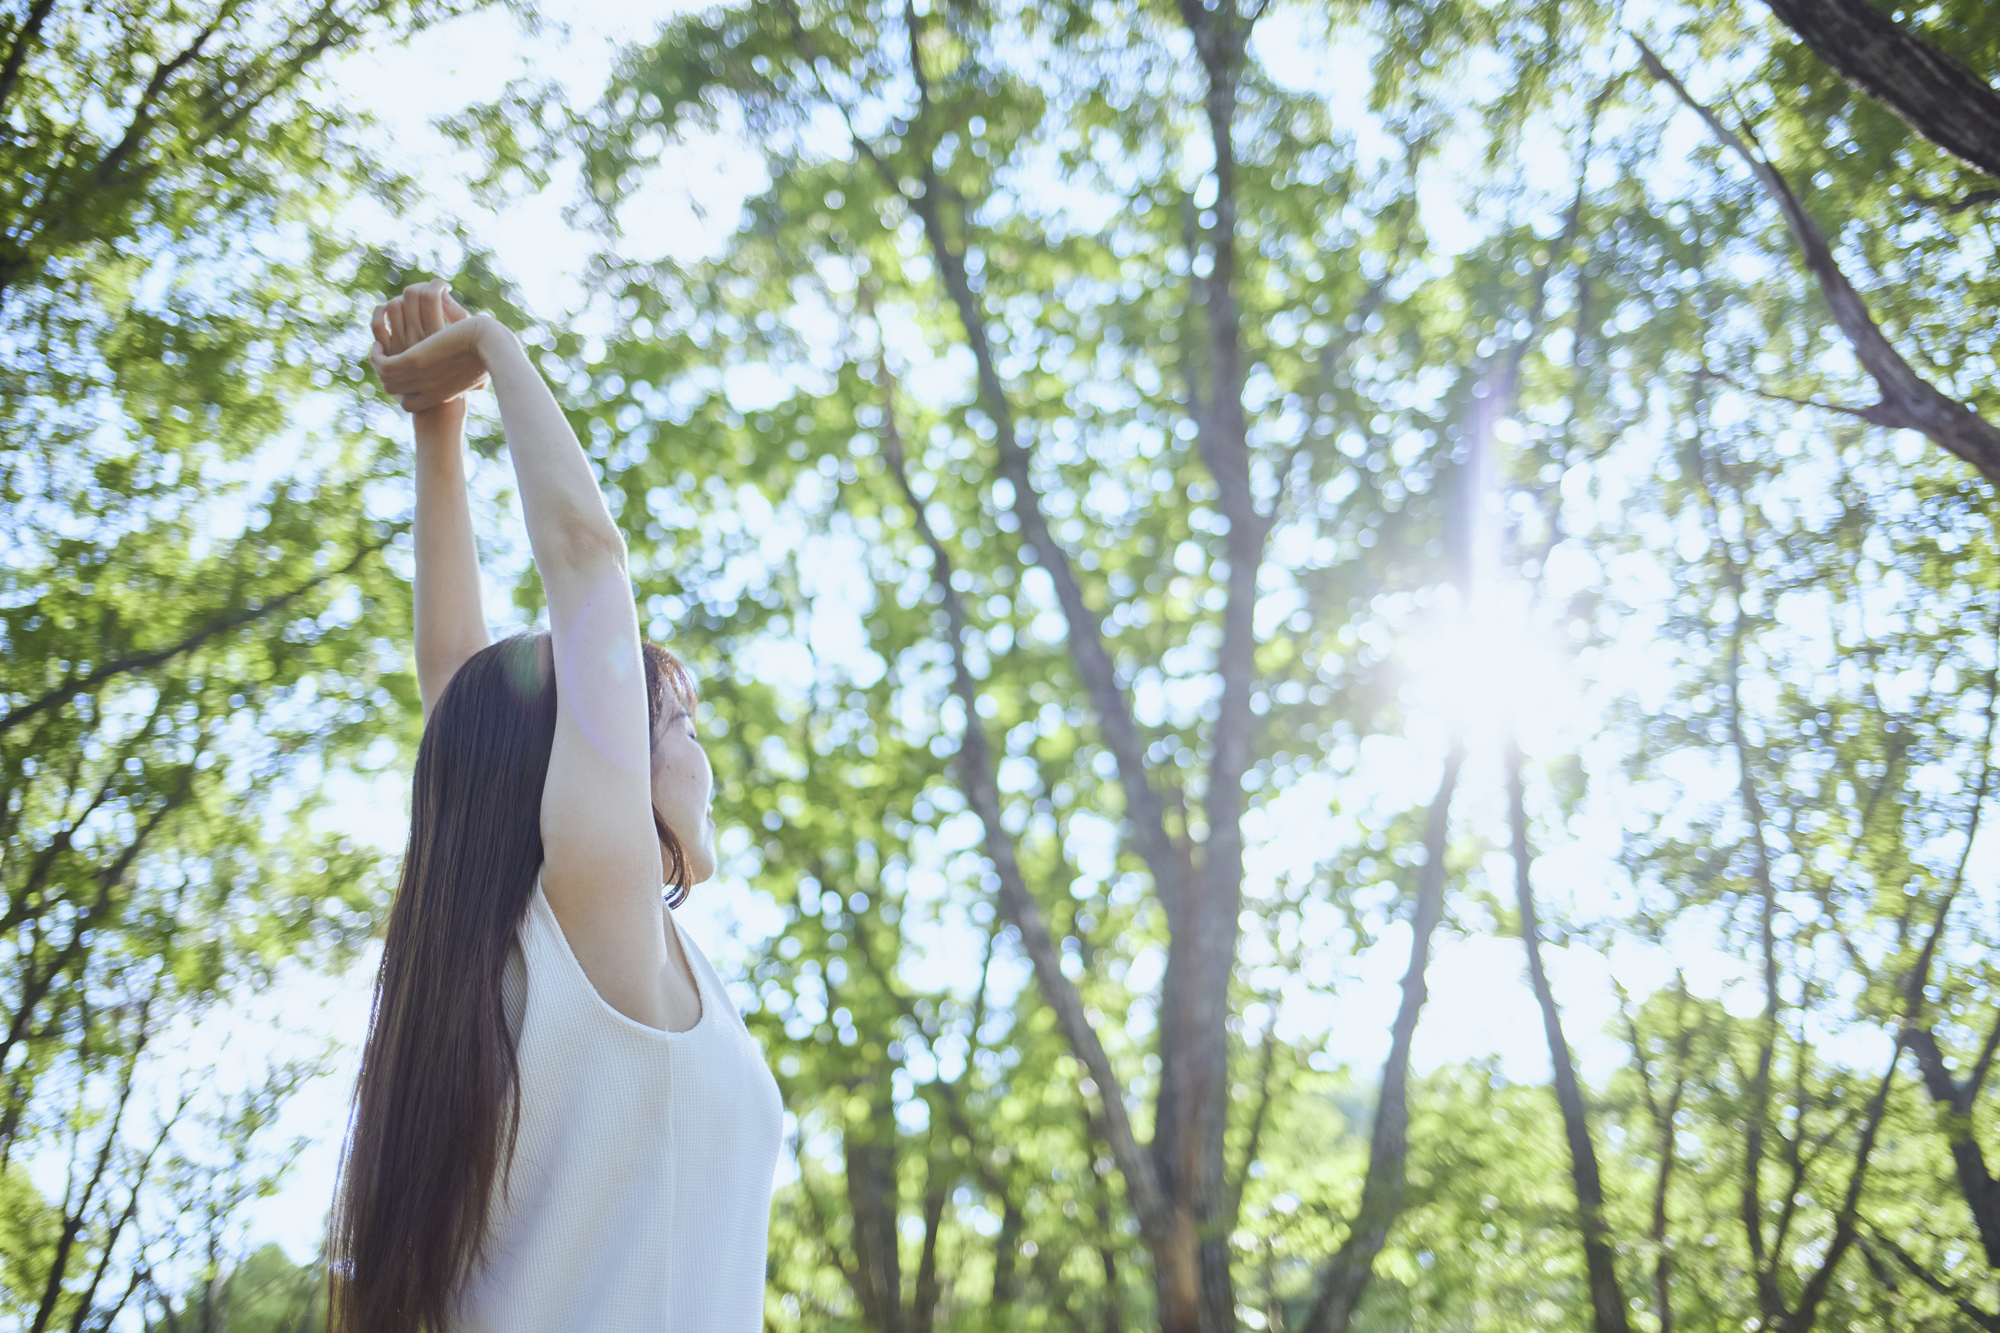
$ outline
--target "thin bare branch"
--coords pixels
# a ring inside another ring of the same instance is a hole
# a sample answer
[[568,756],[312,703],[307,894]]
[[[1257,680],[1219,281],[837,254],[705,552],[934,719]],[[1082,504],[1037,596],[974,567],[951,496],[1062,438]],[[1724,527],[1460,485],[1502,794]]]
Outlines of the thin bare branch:
[[1716,138],[1744,161],[1783,215],[1808,270],[1817,281],[1835,321],[1846,336],[1858,360],[1877,385],[1882,401],[1856,414],[1876,425],[1917,431],[1976,468],[1991,481],[2000,481],[2000,429],[1920,376],[1884,334],[1861,297],[1837,263],[1823,231],[1799,201],[1780,172],[1688,91],[1641,38],[1633,36],[1647,70],[1702,119]]

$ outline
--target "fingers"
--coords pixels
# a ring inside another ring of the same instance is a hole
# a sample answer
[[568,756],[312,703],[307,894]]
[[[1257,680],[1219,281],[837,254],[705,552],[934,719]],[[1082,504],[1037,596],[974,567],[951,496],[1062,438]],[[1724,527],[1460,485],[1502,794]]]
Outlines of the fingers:
[[393,334],[392,353],[400,353],[410,347],[418,338],[411,332],[408,304],[404,296],[390,299],[386,306],[387,318]]
[[469,317],[469,311],[459,303],[447,286],[442,295],[442,301],[444,314],[447,321],[455,323]]
[[372,351],[370,361],[386,391],[400,398],[411,393],[420,391],[425,385],[421,368],[412,364],[410,358],[405,353],[391,356]]
[[368,359],[385,389],[392,394],[397,394],[397,383],[404,377],[398,373],[400,368],[395,365],[396,357],[377,348],[371,350]]
[[388,323],[385,304],[374,307],[370,322],[371,332],[378,347],[384,354],[391,354],[397,350],[392,344],[393,334]]
[[443,328],[446,323],[443,312],[442,299],[447,284],[442,279],[407,287],[404,294],[404,302],[409,311],[411,330],[416,339],[427,337]]
[[[372,348],[369,359],[386,392],[405,401],[406,410],[422,410],[458,397],[484,385],[488,379],[476,341],[478,330],[474,325],[460,323],[447,332],[422,340],[403,352],[391,354]],[[412,394],[421,397],[421,408],[410,408],[407,400]],[[415,317],[406,311],[406,323]]]

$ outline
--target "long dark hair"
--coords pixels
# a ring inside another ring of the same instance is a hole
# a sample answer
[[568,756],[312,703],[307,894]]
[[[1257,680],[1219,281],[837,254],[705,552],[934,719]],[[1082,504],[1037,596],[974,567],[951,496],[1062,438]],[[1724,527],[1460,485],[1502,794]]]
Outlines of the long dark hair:
[[[556,686],[547,633],[525,633],[491,645],[465,661],[438,699],[420,742],[413,779],[410,838],[390,916],[330,1230],[330,1333],[436,1333],[444,1328],[460,1285],[483,1255],[491,1206],[510,1159],[520,1100],[516,1051],[502,1009],[502,980],[511,943],[528,904],[544,853],[538,820],[557,718]],[[652,735],[657,736],[664,712],[694,705],[693,683],[677,658],[649,642],[643,650]],[[655,810],[674,906],[689,890],[685,850]]]

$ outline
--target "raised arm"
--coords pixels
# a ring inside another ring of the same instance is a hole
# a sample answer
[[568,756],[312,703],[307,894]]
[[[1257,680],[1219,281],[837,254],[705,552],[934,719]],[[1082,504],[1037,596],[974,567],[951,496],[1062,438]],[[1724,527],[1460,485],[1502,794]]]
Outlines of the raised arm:
[[[417,672],[425,718],[461,664],[491,642],[483,612],[478,561],[467,494],[464,449],[465,397],[459,396],[414,414],[416,502],[415,527],[415,645]],[[442,281],[414,286],[376,311],[373,326],[377,347],[386,355],[394,355],[467,316]]]
[[412,412],[428,411],[490,374],[525,512],[530,543],[549,603],[558,699],[556,731],[541,808],[544,849],[543,888],[581,965],[603,999],[628,1017],[651,1026],[666,1027],[669,963],[662,898],[662,856],[653,821],[650,732],[636,611],[626,570],[625,547],[579,443],[547,386],[512,332],[485,315],[449,323],[399,355],[373,358],[385,385]]
[[467,494],[461,409],[457,421],[417,418],[415,460],[417,502],[414,539],[416,549],[415,632],[418,678],[426,716],[461,664],[491,642],[483,612],[479,568]]

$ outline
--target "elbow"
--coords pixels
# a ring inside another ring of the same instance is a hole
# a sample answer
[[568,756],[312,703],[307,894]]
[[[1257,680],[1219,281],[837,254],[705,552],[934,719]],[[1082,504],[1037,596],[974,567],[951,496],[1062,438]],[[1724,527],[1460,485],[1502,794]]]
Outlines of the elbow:
[[563,525],[555,534],[548,557],[550,562],[570,571],[580,572],[613,569],[623,572],[627,567],[627,547],[621,533],[606,519],[594,523],[586,521]]
[[559,514],[547,526],[543,539],[533,541],[537,563],[546,575],[553,570],[586,572],[610,569],[625,570],[627,562],[626,543],[616,525],[601,505],[594,506],[574,506]]

